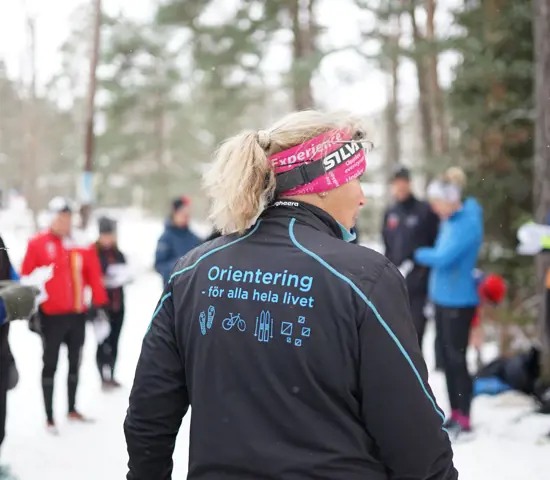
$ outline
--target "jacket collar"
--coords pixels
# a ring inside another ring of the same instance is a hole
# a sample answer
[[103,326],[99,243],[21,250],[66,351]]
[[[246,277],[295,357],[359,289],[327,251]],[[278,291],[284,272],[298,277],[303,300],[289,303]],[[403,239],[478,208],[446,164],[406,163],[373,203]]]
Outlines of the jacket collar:
[[343,239],[342,229],[336,220],[325,211],[313,205],[300,201],[286,200],[278,200],[274,202],[262,213],[261,217],[265,219],[275,219],[282,218],[286,219],[295,218],[297,223],[307,225],[314,229],[328,234],[339,239]]

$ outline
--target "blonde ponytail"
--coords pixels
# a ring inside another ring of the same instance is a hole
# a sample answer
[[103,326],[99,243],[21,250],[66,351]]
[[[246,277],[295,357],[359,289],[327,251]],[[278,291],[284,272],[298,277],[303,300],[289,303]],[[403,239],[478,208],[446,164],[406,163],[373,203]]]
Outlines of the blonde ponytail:
[[269,165],[266,152],[260,144],[260,139],[258,133],[248,131],[235,136],[225,141],[218,150],[211,167],[204,176],[204,186],[208,195],[211,199],[211,212],[210,216],[216,227],[224,234],[236,232],[241,233],[251,226],[272,198],[275,185],[275,178],[273,170]]
[[204,176],[204,187],[211,201],[211,210],[210,217],[216,228],[224,234],[237,232],[241,233],[251,226],[273,198],[275,190],[275,174],[269,162],[268,157],[312,139],[323,133],[339,128],[346,129],[352,133],[354,139],[361,140],[365,138],[366,130],[362,120],[346,112],[330,113],[311,110],[293,113],[288,115],[268,129],[255,132],[250,131],[242,133],[225,141],[216,153],[213,161]]

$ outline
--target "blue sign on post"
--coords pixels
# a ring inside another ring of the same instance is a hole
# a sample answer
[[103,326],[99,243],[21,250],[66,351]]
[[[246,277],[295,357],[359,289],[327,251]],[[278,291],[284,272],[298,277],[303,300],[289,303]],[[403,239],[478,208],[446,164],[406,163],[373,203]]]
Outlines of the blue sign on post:
[[93,172],[88,172],[86,171],[81,174],[80,178],[80,182],[78,190],[78,194],[79,202],[84,205],[89,205],[93,204],[95,199],[94,184],[94,176]]

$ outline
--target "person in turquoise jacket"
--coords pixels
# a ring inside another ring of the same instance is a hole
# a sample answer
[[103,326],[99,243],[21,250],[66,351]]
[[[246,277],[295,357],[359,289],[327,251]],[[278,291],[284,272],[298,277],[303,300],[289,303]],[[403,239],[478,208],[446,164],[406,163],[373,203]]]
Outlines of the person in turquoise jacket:
[[450,168],[441,178],[431,183],[428,189],[428,198],[433,209],[442,220],[435,246],[419,248],[414,255],[416,263],[430,267],[429,296],[435,306],[437,335],[442,344],[444,368],[452,413],[445,425],[453,438],[471,431],[470,418],[470,410],[473,386],[466,362],[466,352],[476,308],[480,302],[476,280],[472,273],[476,266],[483,239],[483,215],[481,205],[473,198],[463,198],[463,189],[466,184],[466,177],[463,171],[457,168]]

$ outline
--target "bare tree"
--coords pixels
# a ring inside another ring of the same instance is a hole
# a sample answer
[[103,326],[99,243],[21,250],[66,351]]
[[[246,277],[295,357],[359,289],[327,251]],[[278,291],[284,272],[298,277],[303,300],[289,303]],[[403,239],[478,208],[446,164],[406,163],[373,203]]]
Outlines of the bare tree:
[[431,111],[433,122],[434,145],[435,151],[438,155],[445,154],[448,150],[448,138],[447,123],[445,113],[445,108],[444,95],[439,83],[438,68],[438,56],[437,40],[435,30],[435,14],[437,6],[437,0],[426,0],[426,12],[427,16],[426,23],[426,40],[429,46],[429,53],[428,82],[430,95]]
[[82,223],[83,228],[87,226],[91,211],[92,191],[93,186],[91,183],[93,167],[93,161],[95,137],[94,131],[95,107],[95,97],[97,86],[97,69],[99,58],[100,37],[101,23],[101,13],[102,11],[101,0],[94,0],[94,20],[92,46],[91,50],[90,59],[89,81],[85,136],[85,160],[81,196],[82,194],[82,205],[81,209]]
[[419,97],[419,107],[421,122],[421,133],[422,137],[425,161],[432,159],[434,155],[433,128],[432,108],[431,106],[429,88],[429,66],[428,57],[423,49],[425,37],[421,30],[417,20],[416,10],[417,4],[417,0],[410,0],[408,4],[408,11],[410,18],[415,51],[414,56],[414,61],[416,65],[417,73]]
[[36,16],[27,10],[25,2],[21,2],[24,10],[28,47],[25,53],[26,64],[28,65],[30,78],[26,90],[26,96],[21,100],[22,113],[21,117],[25,148],[24,153],[21,159],[19,175],[21,183],[22,193],[27,202],[27,204],[33,215],[33,220],[35,228],[37,227],[37,215],[40,208],[41,199],[39,193],[37,182],[39,175],[38,143],[37,120],[38,113],[37,96],[36,47]]
[[401,152],[401,147],[400,143],[401,133],[399,118],[399,78],[398,74],[400,59],[400,48],[399,44],[401,35],[401,15],[397,14],[388,20],[387,33],[385,40],[385,46],[386,54],[382,56],[381,61],[383,69],[387,72],[388,80],[388,102],[385,111],[386,125],[386,133],[385,137],[386,147],[384,151],[385,157],[384,167],[385,167],[388,179],[394,166],[400,162]]
[[302,110],[314,107],[314,102],[311,84],[313,76],[315,64],[317,29],[314,10],[316,5],[316,0],[290,0],[288,4],[292,23],[293,45],[292,85],[294,97],[294,102],[296,110]]
[[[542,223],[550,211],[550,74],[550,18],[550,0],[534,0],[534,17],[535,63],[535,107],[536,111],[535,134],[535,150],[533,184],[536,220]],[[550,384],[550,312],[545,311],[544,301],[540,310],[540,324],[546,333],[545,352],[543,363],[543,376],[546,383]],[[550,258],[544,254],[540,254],[537,260],[537,266],[539,285],[543,286],[545,277],[550,267]]]

